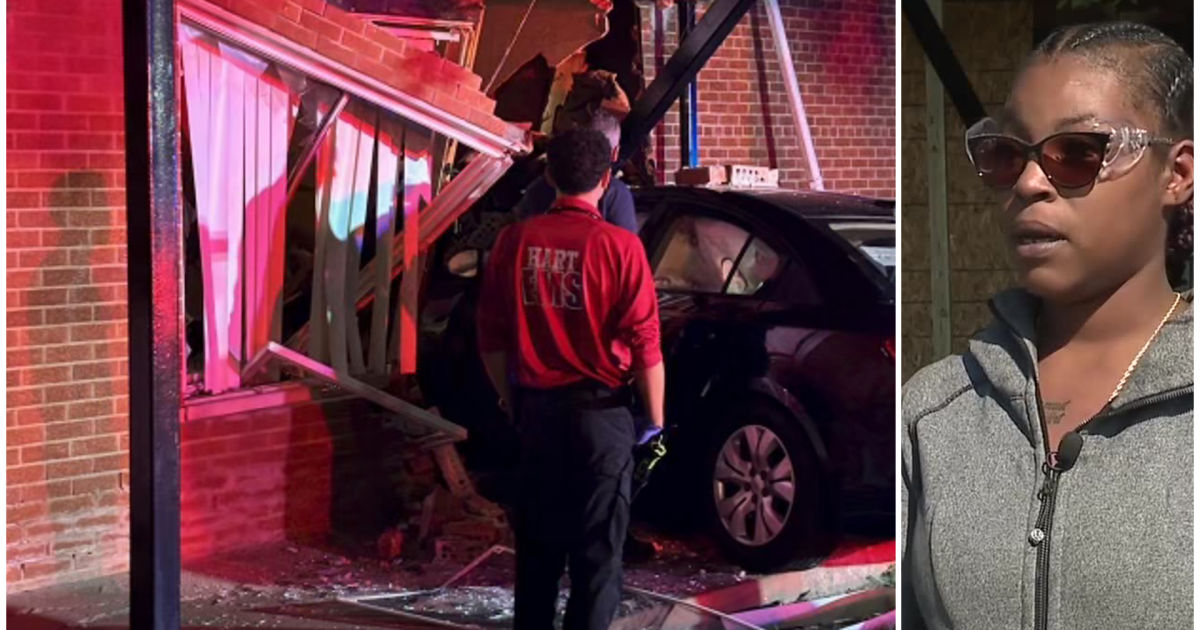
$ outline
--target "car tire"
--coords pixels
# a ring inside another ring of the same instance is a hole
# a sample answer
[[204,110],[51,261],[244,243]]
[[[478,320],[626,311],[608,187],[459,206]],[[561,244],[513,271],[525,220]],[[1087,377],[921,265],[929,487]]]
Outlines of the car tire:
[[730,407],[714,428],[704,463],[705,501],[710,527],[726,558],[752,573],[763,573],[807,566],[828,553],[832,545],[834,522],[832,494],[810,439],[797,420],[766,401],[751,401]]

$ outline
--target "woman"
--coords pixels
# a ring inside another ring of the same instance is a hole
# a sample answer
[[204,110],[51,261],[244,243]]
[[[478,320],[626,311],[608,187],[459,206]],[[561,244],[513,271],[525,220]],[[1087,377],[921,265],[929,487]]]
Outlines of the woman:
[[1191,59],[1178,45],[1154,29],[1128,22],[1071,27],[1054,33],[1031,54],[1017,78],[1002,114],[971,127],[966,138],[969,155],[984,184],[1005,191],[1008,200],[997,213],[1022,287],[993,298],[994,321],[971,341],[967,352],[924,369],[910,380],[903,393],[903,623],[905,628],[1178,628],[1192,625],[1192,474],[1193,356],[1191,296],[1174,292],[1171,278],[1191,255],[1193,165]]

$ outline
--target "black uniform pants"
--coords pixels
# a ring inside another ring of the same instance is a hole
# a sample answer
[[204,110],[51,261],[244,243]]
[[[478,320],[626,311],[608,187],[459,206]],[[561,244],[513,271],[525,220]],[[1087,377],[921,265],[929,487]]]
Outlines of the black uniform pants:
[[599,385],[586,385],[550,390],[518,390],[514,410],[522,444],[516,519],[517,571],[515,597],[515,629],[520,630],[553,630],[560,582],[565,566],[569,571],[571,586],[563,630],[607,630],[620,603],[622,579],[622,552],[629,521],[631,475],[633,464],[634,428],[626,397]]

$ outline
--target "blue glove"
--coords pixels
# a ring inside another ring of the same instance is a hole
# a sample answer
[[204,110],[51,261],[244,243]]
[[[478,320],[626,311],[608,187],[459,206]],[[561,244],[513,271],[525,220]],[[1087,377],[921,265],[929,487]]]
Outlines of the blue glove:
[[650,425],[643,427],[639,433],[637,441],[637,445],[641,446],[647,444],[662,432],[662,428],[654,425]]

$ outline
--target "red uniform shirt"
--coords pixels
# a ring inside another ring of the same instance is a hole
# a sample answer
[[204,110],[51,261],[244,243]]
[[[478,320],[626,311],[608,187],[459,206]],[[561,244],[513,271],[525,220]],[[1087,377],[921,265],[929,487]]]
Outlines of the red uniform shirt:
[[614,388],[628,383],[631,372],[648,368],[661,362],[659,316],[653,278],[643,246],[635,234],[604,222],[596,208],[575,200],[559,200],[549,214],[530,218],[500,232],[485,271],[477,322],[480,352],[505,352],[515,356],[518,383],[526,388],[545,389],[559,387],[590,379]]

